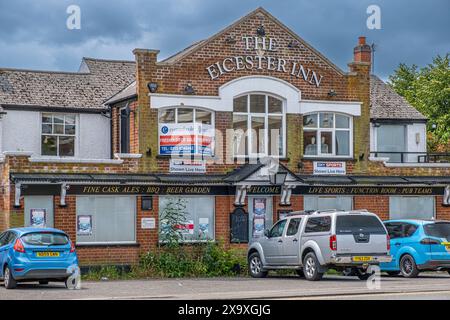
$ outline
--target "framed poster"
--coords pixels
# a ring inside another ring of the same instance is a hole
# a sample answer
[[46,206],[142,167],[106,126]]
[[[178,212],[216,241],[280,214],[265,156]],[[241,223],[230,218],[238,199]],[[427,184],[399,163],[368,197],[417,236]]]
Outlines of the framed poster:
[[264,234],[265,226],[265,215],[263,216],[258,216],[254,215],[253,220],[253,237],[259,237],[263,235]]
[[253,211],[254,215],[259,216],[265,216],[266,212],[266,198],[254,198],[253,201]]
[[32,227],[41,228],[45,228],[46,226],[46,209],[30,209],[30,226]]
[[92,215],[78,215],[77,218],[77,235],[92,235]]
[[199,223],[198,227],[199,231],[199,239],[204,240],[208,239],[209,237],[209,218],[199,218]]

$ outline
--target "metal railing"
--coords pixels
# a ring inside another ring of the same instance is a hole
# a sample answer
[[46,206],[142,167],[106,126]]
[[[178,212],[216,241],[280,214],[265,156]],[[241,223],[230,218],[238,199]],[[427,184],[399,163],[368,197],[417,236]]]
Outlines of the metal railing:
[[416,152],[405,152],[383,151],[371,151],[370,155],[374,157],[389,158],[388,162],[393,163],[450,163],[450,153],[438,153]]

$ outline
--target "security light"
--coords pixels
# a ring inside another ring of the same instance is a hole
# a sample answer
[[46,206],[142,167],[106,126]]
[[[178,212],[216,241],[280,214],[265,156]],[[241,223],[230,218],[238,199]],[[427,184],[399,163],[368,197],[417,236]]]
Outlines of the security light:
[[154,82],[149,82],[147,85],[149,90],[151,93],[155,93],[156,92],[158,88],[158,84]]

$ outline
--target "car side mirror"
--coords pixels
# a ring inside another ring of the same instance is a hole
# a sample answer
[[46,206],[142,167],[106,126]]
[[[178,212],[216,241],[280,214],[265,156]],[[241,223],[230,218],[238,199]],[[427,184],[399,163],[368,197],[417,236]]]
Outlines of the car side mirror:
[[269,237],[269,229],[265,229],[264,231],[264,235],[267,237]]

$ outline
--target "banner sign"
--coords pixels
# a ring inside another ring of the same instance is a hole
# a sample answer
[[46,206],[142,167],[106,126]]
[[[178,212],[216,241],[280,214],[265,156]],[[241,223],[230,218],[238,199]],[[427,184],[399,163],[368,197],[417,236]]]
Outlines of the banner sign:
[[403,186],[366,186],[368,187],[360,186],[299,186],[293,189],[293,194],[318,195],[389,195],[443,195],[444,187],[425,187]]
[[191,159],[184,160],[174,159],[170,159],[169,169],[170,173],[205,173],[206,171],[206,161],[204,160],[189,160]]
[[340,162],[332,161],[334,162],[326,161],[314,161],[313,164],[313,174],[316,175],[345,175],[346,173],[346,163],[344,162]]
[[254,198],[253,201],[253,230],[252,234],[253,238],[262,236],[264,234],[266,218],[266,208],[267,210],[266,198]]
[[159,126],[159,155],[188,155],[193,154],[212,155],[214,132],[213,126],[211,125],[196,123],[182,123],[178,124],[170,123],[161,123]]

